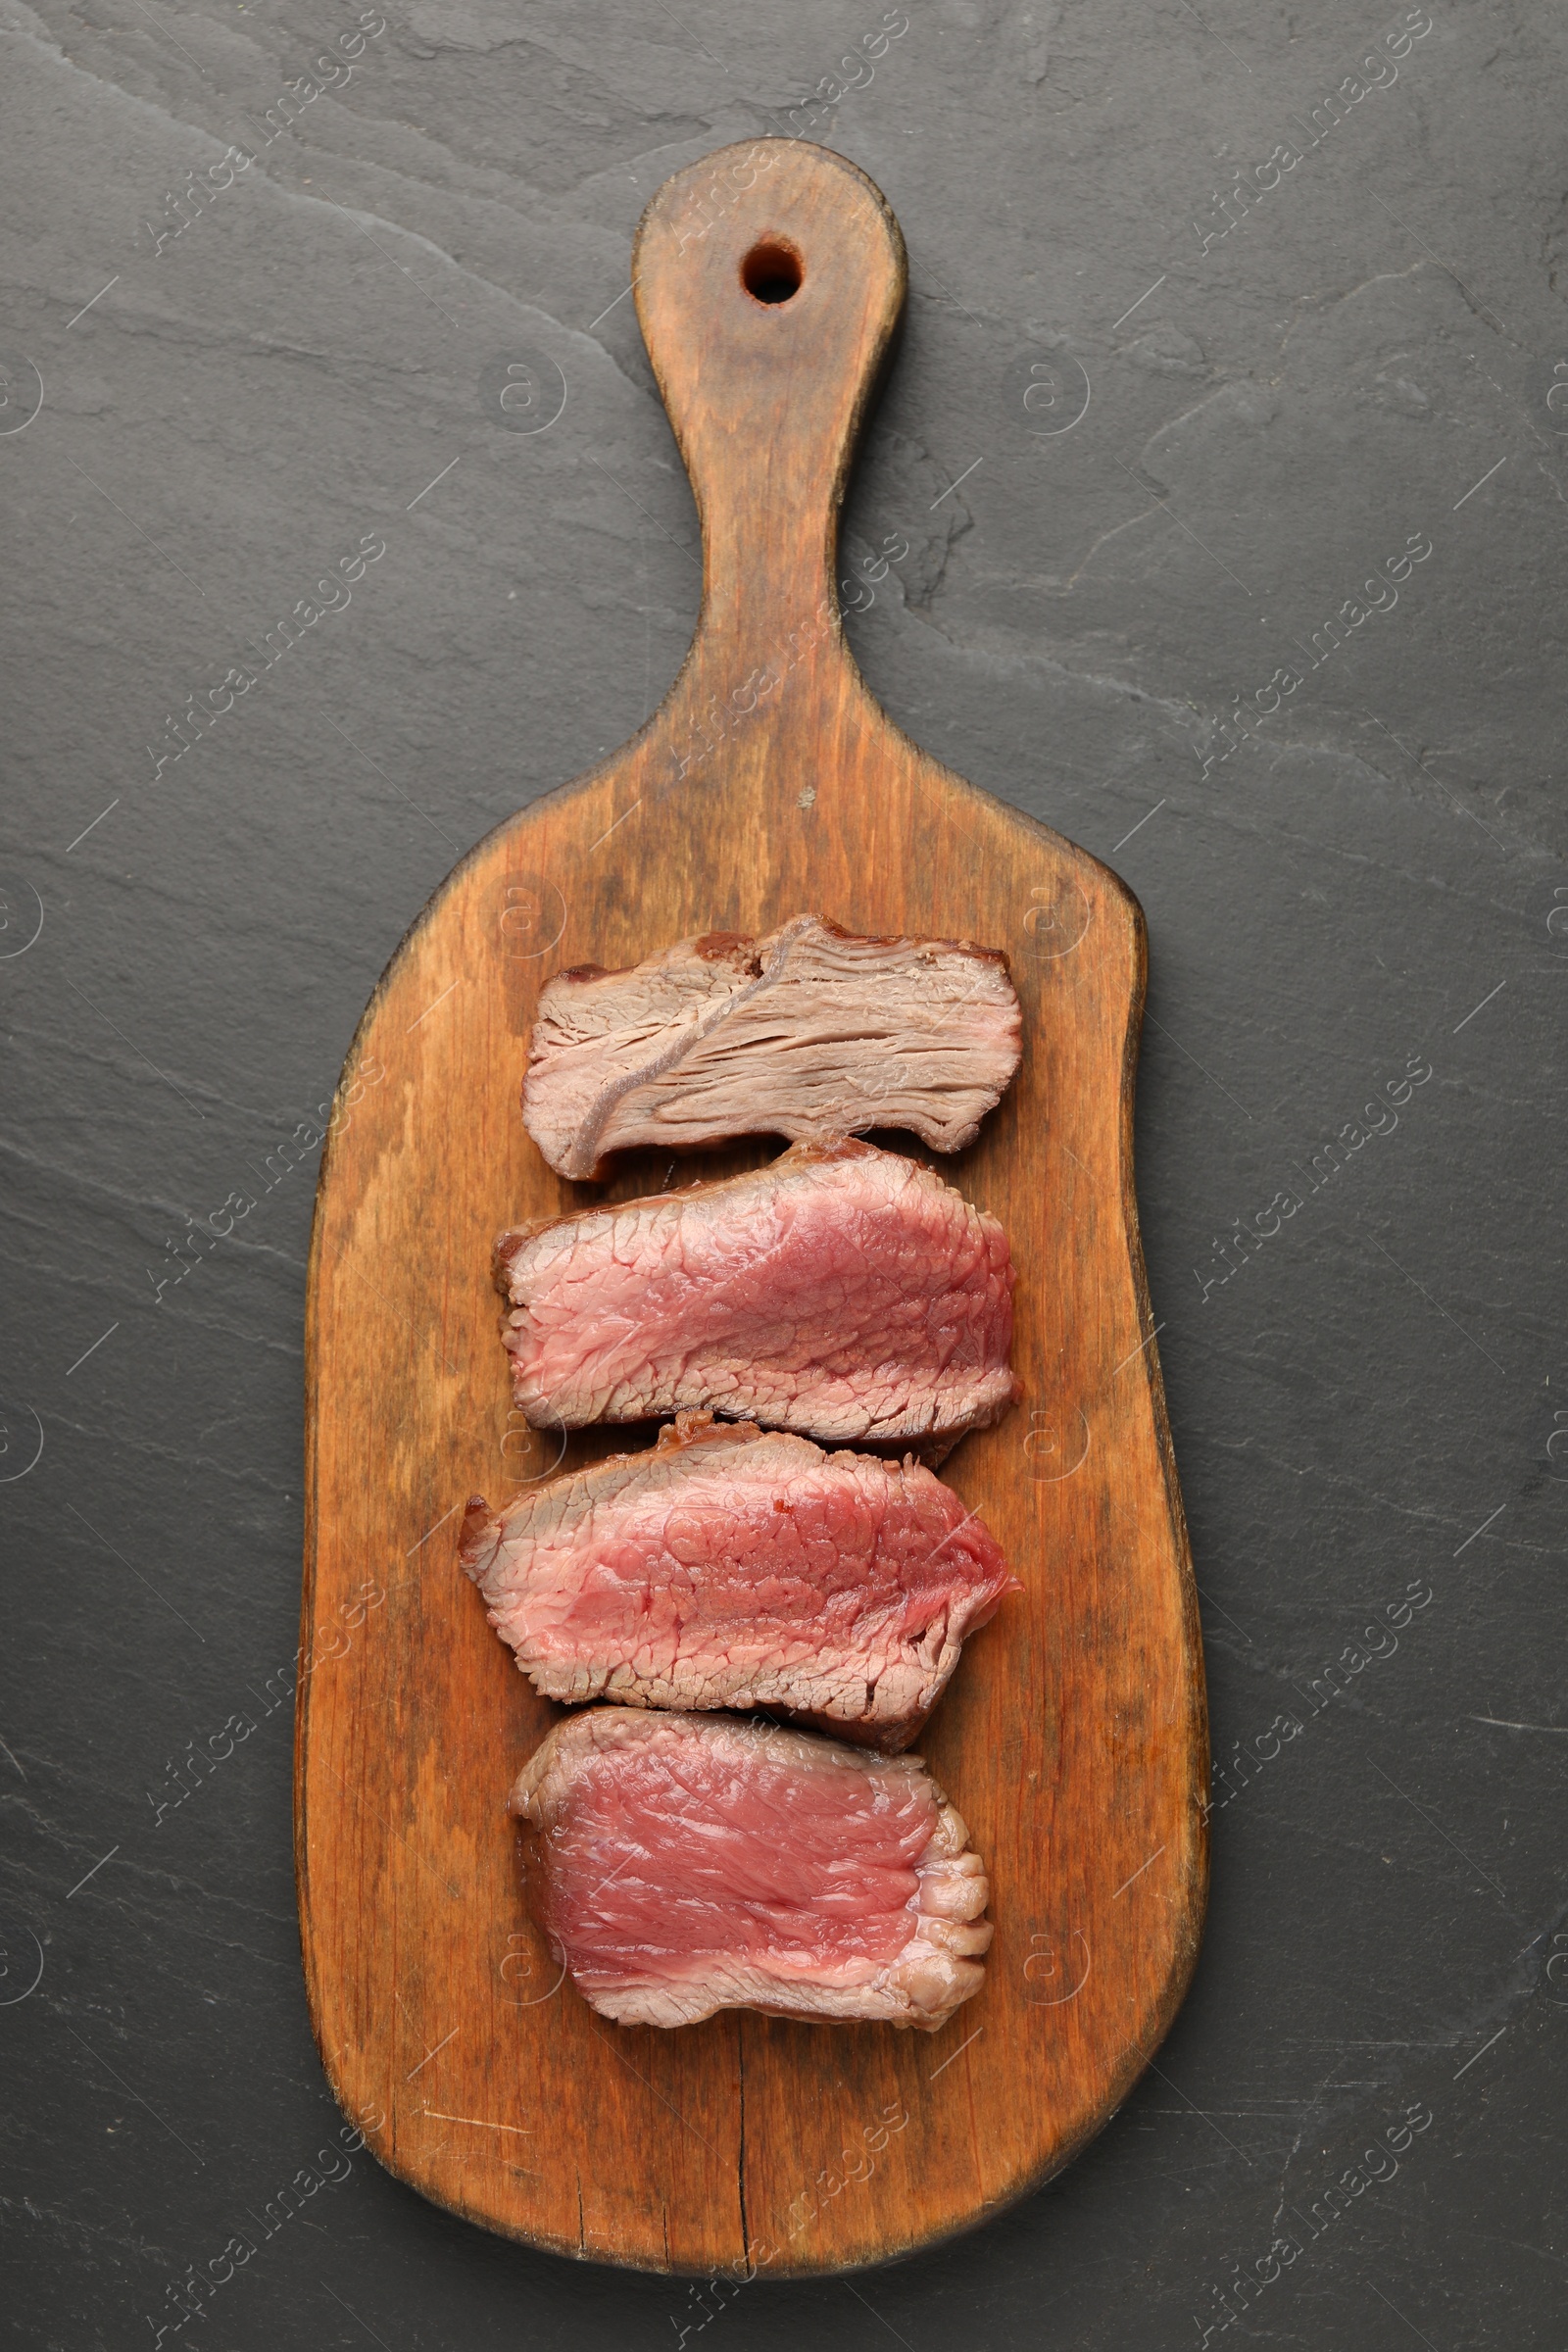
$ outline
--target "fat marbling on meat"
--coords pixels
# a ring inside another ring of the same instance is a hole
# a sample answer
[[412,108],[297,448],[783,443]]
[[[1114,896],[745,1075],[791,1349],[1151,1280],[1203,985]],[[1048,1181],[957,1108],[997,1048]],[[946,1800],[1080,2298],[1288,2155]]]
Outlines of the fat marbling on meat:
[[917,1757],[884,1757],[812,1735],[720,1716],[661,1714],[598,1707],[571,1715],[554,1729],[515,1782],[510,1808],[523,1820],[528,1902],[558,1958],[595,2011],[623,2023],[679,2027],[732,2006],[819,2021],[879,2020],[935,2033],[981,1985],[993,1927],[984,1919],[990,1884],[963,1823]]
[[765,1167],[730,1179],[614,1205],[593,1207],[499,1237],[496,1279],[512,1308],[505,1327],[517,1404],[536,1425],[570,1428],[704,1409],[831,1442],[909,1445],[937,1458],[967,1430],[997,1422],[1017,1394],[1009,1363],[1014,1275],[1004,1230],[924,1165],[852,1139],[795,1146]]
[[662,1431],[655,1448],[590,1464],[524,1491],[497,1516],[476,1496],[465,1521],[460,1559],[486,1600],[490,1622],[543,1696],[569,1704],[602,1698],[650,1709],[775,1711],[889,1752],[913,1740],[952,1676],[966,1637],[990,1621],[1005,1592],[1019,1589],[988,1529],[929,1469],[847,1451],[826,1454],[806,1439],[688,1412]]

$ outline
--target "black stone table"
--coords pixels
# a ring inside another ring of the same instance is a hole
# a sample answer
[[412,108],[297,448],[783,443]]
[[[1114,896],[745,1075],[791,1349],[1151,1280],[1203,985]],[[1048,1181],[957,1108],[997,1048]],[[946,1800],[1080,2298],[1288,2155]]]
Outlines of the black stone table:
[[[1568,1453],[1558,1072],[1568,954],[1562,731],[1568,391],[1563,26],[1545,8],[982,0],[866,6],[343,1],[12,0],[4,31],[5,793],[0,804],[6,1087],[1,1498],[8,1630],[0,1713],[0,2014],[9,2320],[25,2347],[356,2347],[951,2345],[1167,2352],[1220,2338],[1352,2352],[1563,2342],[1561,2063],[1568,2037],[1563,1607]],[[1214,1902],[1195,1988],[1153,2070],[1076,2167],[985,2230],[901,2268],[738,2295],[533,2256],[422,2205],[359,2149],[327,2094],[307,2027],[292,1898],[289,1735],[301,1537],[301,1290],[321,1116],[363,1002],[430,889],[489,825],[632,733],[679,665],[700,591],[693,508],[626,298],[630,230],[660,180],[712,146],[776,131],[825,140],[878,180],[909,240],[910,313],[846,517],[853,644],[886,708],[938,756],[1117,864],[1149,913],[1152,975],[1137,1119],[1143,1230],[1203,1607],[1215,1740]]]

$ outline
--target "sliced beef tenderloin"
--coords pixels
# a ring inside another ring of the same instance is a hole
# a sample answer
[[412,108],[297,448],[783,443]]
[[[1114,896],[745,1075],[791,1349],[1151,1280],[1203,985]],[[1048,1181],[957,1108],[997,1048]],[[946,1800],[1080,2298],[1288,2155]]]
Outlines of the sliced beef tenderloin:
[[851,1740],[895,1752],[914,1739],[956,1665],[965,1637],[991,1619],[1005,1592],[1019,1589],[989,1531],[929,1470],[844,1451],[827,1455],[806,1439],[684,1413],[650,1451],[605,1459],[526,1492],[494,1518],[480,1498],[470,1504],[459,1556],[488,1604],[489,1619],[542,1695],[564,1703],[604,1698],[643,1708],[785,1712]]
[[936,2032],[981,1985],[993,1927],[984,1920],[989,1883],[963,1824],[918,1758],[878,1756],[811,1735],[728,1718],[595,1708],[569,1717],[553,1731],[514,1784],[510,1808],[529,1826],[524,1847],[529,1903],[557,1957],[595,2011],[623,2023],[678,2027],[734,2006],[808,2020],[878,2020]]
[[662,1417],[683,1408],[704,1409],[836,1442],[930,1442],[945,1448],[966,1430],[999,1420],[1017,1393],[1008,1365],[1013,1271],[1004,1228],[928,1169],[903,1156],[850,1139],[827,1145],[796,1145],[765,1168],[710,1185],[580,1212],[499,1237],[495,1274],[513,1308],[506,1327],[517,1404],[537,1426],[569,1427]]
[[933,1149],[951,1153],[967,1146],[1013,1077],[1020,1055],[1021,1015],[1004,954],[954,940],[856,937],[812,914],[802,914],[761,939],[720,933],[682,942],[624,971],[583,966],[554,976],[539,998],[522,1099],[524,1122],[548,1162],[568,1179],[596,1179],[613,1153],[638,1146],[680,1152],[754,1133],[811,1141],[877,1128],[909,1130]]

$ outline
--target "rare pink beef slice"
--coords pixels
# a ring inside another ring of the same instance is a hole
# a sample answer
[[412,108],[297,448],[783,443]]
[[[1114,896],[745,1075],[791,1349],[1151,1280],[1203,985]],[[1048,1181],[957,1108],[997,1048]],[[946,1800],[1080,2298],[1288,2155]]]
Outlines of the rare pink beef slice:
[[962,1822],[918,1758],[879,1756],[808,1734],[722,1717],[596,1708],[570,1716],[552,1732],[515,1783],[510,1808],[527,1824],[524,1850],[529,1903],[557,1957],[595,2011],[625,2024],[683,2026],[732,2006],[813,2020],[876,2020],[936,2032],[981,1985],[993,1927],[984,1920],[989,1881]]
[[1004,954],[964,941],[857,937],[812,914],[802,914],[761,939],[721,933],[684,941],[624,971],[584,965],[552,977],[539,997],[523,1092],[523,1121],[549,1163],[568,1179],[597,1179],[613,1153],[639,1146],[681,1152],[753,1133],[810,1141],[876,1128],[907,1129],[938,1152],[956,1152],[969,1144],[1014,1075],[1020,1055],[1021,1016]]
[[827,1455],[806,1439],[684,1413],[651,1450],[603,1460],[522,1493],[497,1518],[476,1498],[465,1524],[461,1560],[488,1603],[489,1620],[543,1696],[567,1703],[603,1698],[641,1708],[785,1712],[855,1740],[896,1751],[915,1737],[956,1667],[965,1637],[990,1620],[1006,1591],[1019,1589],[988,1530],[929,1469],[843,1451]]
[[506,1330],[517,1404],[537,1426],[564,1427],[662,1417],[684,1408],[709,1410],[841,1443],[913,1442],[945,1449],[968,1429],[997,1422],[1017,1394],[1009,1363],[1013,1271],[1004,1228],[920,1163],[851,1139],[827,1145],[796,1145],[763,1169],[680,1192],[590,1209],[499,1237],[496,1280],[513,1306]]

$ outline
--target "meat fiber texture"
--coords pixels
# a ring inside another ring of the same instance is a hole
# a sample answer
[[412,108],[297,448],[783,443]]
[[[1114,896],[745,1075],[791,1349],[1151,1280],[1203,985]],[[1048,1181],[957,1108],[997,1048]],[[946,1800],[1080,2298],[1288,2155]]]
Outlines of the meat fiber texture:
[[736,2006],[816,2021],[876,2020],[936,2032],[980,1986],[993,1929],[984,1919],[990,1885],[964,1825],[917,1757],[881,1757],[811,1735],[729,1718],[595,1708],[569,1717],[553,1731],[514,1784],[510,1806],[530,1828],[524,1850],[530,1905],[554,1951],[593,2009],[621,2023],[678,2027]]
[[1004,1228],[920,1163],[851,1139],[828,1145],[796,1145],[765,1168],[709,1185],[577,1213],[499,1237],[496,1280],[514,1307],[505,1327],[517,1405],[536,1426],[564,1427],[662,1417],[686,1407],[843,1443],[917,1441],[917,1450],[945,1450],[966,1430],[998,1421],[1017,1393],[1008,1364],[1014,1274]]
[[857,1741],[895,1751],[913,1740],[956,1668],[965,1637],[990,1620],[1006,1591],[1019,1589],[989,1531],[929,1470],[844,1451],[827,1455],[806,1439],[684,1413],[651,1450],[601,1461],[525,1493],[494,1518],[480,1497],[470,1503],[460,1557],[487,1602],[489,1618],[542,1696],[569,1703],[601,1698],[645,1708],[786,1712]]
[[522,1098],[524,1123],[549,1164],[568,1179],[596,1179],[613,1153],[638,1146],[683,1151],[753,1133],[811,1141],[877,1128],[908,1130],[944,1153],[963,1150],[1010,1082],[1020,1057],[1021,1015],[1004,953],[953,940],[856,937],[812,914],[802,914],[761,939],[720,933],[681,942],[628,970],[577,967],[555,976],[540,994]]

